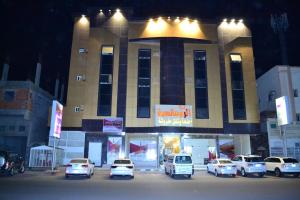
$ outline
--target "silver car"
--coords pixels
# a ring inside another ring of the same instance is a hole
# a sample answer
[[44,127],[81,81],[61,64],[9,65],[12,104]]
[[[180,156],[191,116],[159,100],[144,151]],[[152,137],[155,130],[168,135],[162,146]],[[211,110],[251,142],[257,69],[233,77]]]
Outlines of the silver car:
[[75,159],[72,159],[69,164],[67,164],[65,171],[65,177],[67,178],[71,175],[80,175],[85,176],[89,178],[94,174],[94,163],[92,163],[89,159],[85,158],[79,158]]
[[215,176],[224,175],[230,175],[233,177],[235,177],[237,173],[237,170],[236,165],[234,165],[229,159],[225,159],[219,158],[221,159],[217,159],[210,161],[207,165],[207,172],[210,173],[214,173]]

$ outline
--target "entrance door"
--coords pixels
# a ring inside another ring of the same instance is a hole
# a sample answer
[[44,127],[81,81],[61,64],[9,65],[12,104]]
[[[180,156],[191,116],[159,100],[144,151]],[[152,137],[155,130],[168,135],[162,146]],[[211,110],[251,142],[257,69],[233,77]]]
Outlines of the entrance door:
[[95,163],[95,166],[101,166],[101,162],[102,148],[102,143],[98,142],[89,142],[89,146],[88,157],[91,161]]

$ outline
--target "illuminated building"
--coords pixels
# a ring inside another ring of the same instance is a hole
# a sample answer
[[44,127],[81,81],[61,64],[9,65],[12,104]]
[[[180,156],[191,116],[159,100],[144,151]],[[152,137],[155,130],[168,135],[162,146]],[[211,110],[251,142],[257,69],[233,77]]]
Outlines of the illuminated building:
[[[130,19],[122,10],[110,14],[103,9],[105,18],[90,17],[86,16],[88,23],[81,23],[81,19],[77,18],[74,26],[69,78],[67,103],[64,112],[62,133],[65,139],[61,139],[61,147],[66,150],[65,163],[72,157],[89,157],[98,159],[96,165],[109,165],[113,159],[121,156],[130,157],[135,163],[137,167],[158,167],[166,154],[185,150],[192,154],[194,163],[201,165],[214,156],[230,156],[241,153],[246,154],[251,153],[250,144],[250,134],[256,134],[259,130],[259,118],[256,94],[253,54],[250,29],[242,22],[237,20],[226,22],[221,20],[216,22],[208,22],[190,17],[164,16],[141,20]],[[109,118],[107,123],[120,125],[119,119],[123,119],[123,128],[116,132],[105,129],[103,125],[104,118]]]

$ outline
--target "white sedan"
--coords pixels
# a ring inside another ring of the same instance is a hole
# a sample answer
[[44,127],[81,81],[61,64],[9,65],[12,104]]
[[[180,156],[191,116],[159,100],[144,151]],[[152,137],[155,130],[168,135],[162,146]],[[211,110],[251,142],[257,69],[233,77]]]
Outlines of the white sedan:
[[134,178],[134,166],[133,162],[129,159],[118,159],[114,161],[114,162],[111,166],[110,177],[113,178],[115,176],[131,176],[129,177]]
[[207,172],[209,173],[213,173],[216,175],[214,176],[225,175],[232,175],[230,176],[235,177],[237,173],[236,165],[235,165],[230,161],[232,160],[227,159],[223,159],[219,158],[221,159],[217,159],[210,161],[207,165]]
[[85,158],[79,158],[75,159],[72,159],[69,164],[67,164],[65,171],[65,177],[67,178],[71,175],[81,175],[85,176],[89,178],[94,174],[94,163],[92,163],[89,159]]

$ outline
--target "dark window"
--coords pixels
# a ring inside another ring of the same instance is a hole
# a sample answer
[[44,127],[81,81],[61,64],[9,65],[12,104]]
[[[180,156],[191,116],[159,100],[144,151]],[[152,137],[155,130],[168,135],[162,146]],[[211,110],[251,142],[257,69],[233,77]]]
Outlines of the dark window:
[[235,120],[245,120],[246,118],[245,98],[244,93],[244,83],[243,79],[242,62],[241,55],[237,54],[231,54],[230,57],[231,78],[232,86],[232,94],[233,112],[233,116]]
[[203,51],[198,50],[194,51],[194,77],[195,83],[194,81],[195,87],[195,96],[196,114],[196,118],[201,119],[208,119],[209,117],[208,97],[207,78],[207,73],[206,56],[206,52],[204,51]]
[[21,125],[20,127],[19,125],[19,132],[25,132],[25,126]]
[[233,163],[229,160],[219,160],[219,163],[222,164],[230,164]]
[[9,131],[15,131],[15,126],[11,126],[13,125],[9,126]]
[[190,156],[176,156],[175,161],[175,163],[180,164],[187,164],[192,163],[192,160]]
[[15,97],[15,91],[5,91],[4,94],[4,101],[9,102],[10,102],[14,101]]
[[294,97],[298,97],[299,96],[298,93],[298,89],[294,89]]
[[113,55],[114,57],[113,50],[113,46],[104,46],[102,47],[101,56],[101,61],[100,70],[99,81],[98,102],[98,113],[97,111],[98,116],[110,116],[111,114],[112,93],[113,65]]
[[245,161],[248,162],[263,162],[264,161],[262,157],[245,157]]
[[129,160],[116,160],[115,159],[114,164],[131,164],[131,161]]
[[151,82],[151,50],[149,49],[140,49],[138,53],[138,73],[137,104],[137,117],[140,118],[149,118],[150,116],[150,112]]
[[0,132],[4,132],[5,131],[5,127],[6,126],[2,125],[0,127]]
[[298,163],[298,161],[296,159],[292,158],[283,158],[284,163]]

